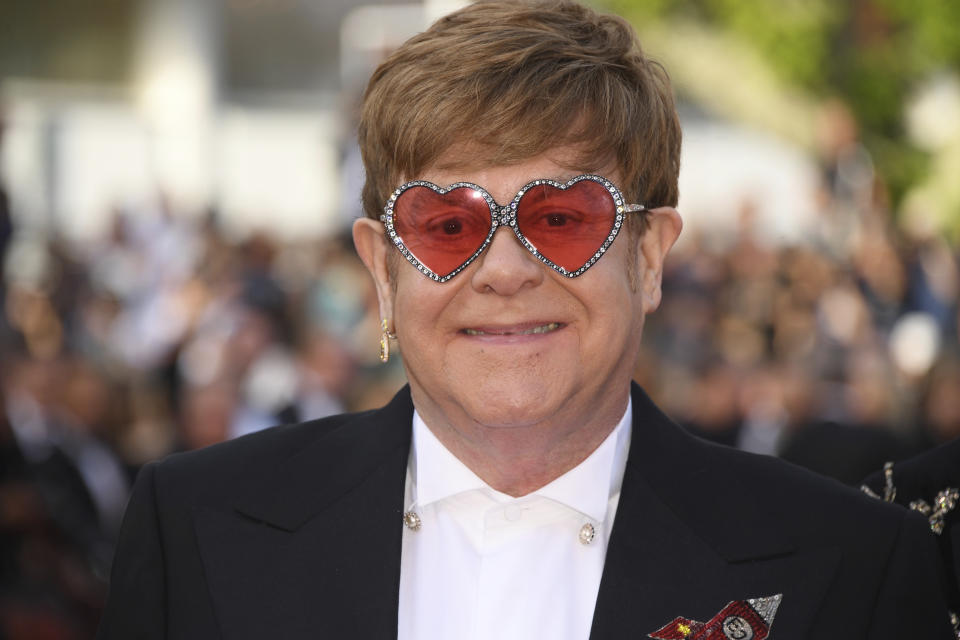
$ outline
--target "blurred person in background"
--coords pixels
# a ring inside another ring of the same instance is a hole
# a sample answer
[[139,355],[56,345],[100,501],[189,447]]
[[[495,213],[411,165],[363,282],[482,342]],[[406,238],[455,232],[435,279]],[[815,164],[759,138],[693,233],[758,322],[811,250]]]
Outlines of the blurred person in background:
[[927,422],[945,439],[941,445],[911,458],[895,462],[891,460],[885,463],[882,470],[876,471],[865,479],[861,487],[865,493],[883,501],[896,504],[921,514],[927,518],[931,531],[936,537],[945,569],[942,576],[943,586],[950,608],[951,621],[956,632],[960,637],[960,508],[960,442],[960,403],[957,392],[960,384],[960,368],[955,357],[934,376],[925,406],[928,410]]
[[[100,634],[104,638],[400,637],[611,638],[646,634],[654,638],[755,637],[797,638],[952,638],[936,571],[936,549],[923,520],[779,461],[710,444],[682,432],[632,380],[646,315],[659,307],[664,261],[681,228],[676,205],[680,134],[670,86],[663,69],[644,55],[627,23],[568,2],[490,2],[470,6],[440,20],[397,50],[375,72],[365,96],[359,139],[365,163],[364,217],[353,225],[356,248],[375,281],[382,328],[382,360],[399,347],[409,383],[382,409],[272,429],[144,467],[128,509]],[[768,372],[764,359],[775,256],[763,255],[765,268],[732,292],[731,317],[721,324],[722,353],[738,366]],[[779,423],[790,398],[785,385],[762,374],[752,386],[754,420]],[[745,276],[746,268],[732,255],[727,268]],[[220,416],[217,394],[206,412]]]
[[[14,235],[13,219],[10,207],[10,199],[1,178],[0,180],[0,302],[5,298],[5,268],[7,252]],[[2,106],[0,106],[0,153],[2,153],[6,126]],[[0,331],[2,331],[3,318],[0,313]]]
[[7,349],[0,377],[3,414],[0,418],[0,446],[3,450],[0,472],[0,536],[3,540],[3,579],[0,585],[0,627],[10,638],[45,637],[39,630],[50,629],[54,637],[88,637],[98,620],[116,537],[130,484],[124,466],[106,443],[104,431],[110,429],[109,392],[102,377],[86,365],[65,354],[55,358],[37,358],[22,348]]

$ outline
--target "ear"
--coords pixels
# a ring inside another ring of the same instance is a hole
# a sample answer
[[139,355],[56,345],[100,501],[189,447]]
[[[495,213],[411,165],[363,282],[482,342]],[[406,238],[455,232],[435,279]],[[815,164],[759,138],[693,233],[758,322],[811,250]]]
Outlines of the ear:
[[649,226],[641,240],[641,250],[644,260],[644,270],[642,286],[643,290],[644,313],[655,310],[660,304],[662,292],[661,287],[664,261],[667,254],[677,239],[682,229],[682,220],[678,212],[673,207],[660,207],[649,211]]
[[384,227],[380,222],[367,218],[359,218],[353,224],[352,233],[355,247],[359,256],[372,276],[375,283],[379,304],[380,318],[385,318],[393,326],[393,312],[394,290],[391,280],[387,262],[390,248],[384,236]]

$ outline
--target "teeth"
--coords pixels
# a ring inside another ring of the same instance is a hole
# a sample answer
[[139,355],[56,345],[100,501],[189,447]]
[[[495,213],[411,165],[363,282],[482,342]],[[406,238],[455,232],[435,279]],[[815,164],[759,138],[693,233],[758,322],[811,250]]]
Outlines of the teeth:
[[551,331],[555,330],[559,328],[559,323],[549,323],[549,324],[536,327],[520,332],[520,335],[539,334],[547,333]]
[[560,324],[556,322],[552,322],[547,324],[520,331],[513,332],[509,331],[487,332],[468,328],[464,330],[467,335],[475,336],[486,335],[525,335],[544,334],[555,330],[559,328]]

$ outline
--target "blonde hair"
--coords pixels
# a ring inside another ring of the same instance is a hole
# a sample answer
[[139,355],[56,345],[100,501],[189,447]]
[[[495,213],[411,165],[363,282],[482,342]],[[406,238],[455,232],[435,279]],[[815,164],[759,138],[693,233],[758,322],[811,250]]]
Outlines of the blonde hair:
[[583,168],[616,164],[626,198],[652,206],[676,205],[681,134],[669,80],[662,66],[644,55],[634,31],[623,18],[598,13],[572,1],[535,1],[479,2],[440,19],[427,30],[407,41],[376,69],[365,92],[359,128],[359,142],[366,171],[363,204],[367,217],[378,218],[385,202],[402,177],[413,179],[432,165],[454,144],[469,144],[472,159],[494,166],[520,162],[559,146],[572,145],[582,152]]

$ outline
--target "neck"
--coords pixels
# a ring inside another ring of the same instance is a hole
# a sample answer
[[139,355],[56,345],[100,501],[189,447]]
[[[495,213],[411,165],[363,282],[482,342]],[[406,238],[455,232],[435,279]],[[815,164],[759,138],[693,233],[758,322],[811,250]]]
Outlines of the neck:
[[629,392],[625,393],[609,393],[598,399],[588,415],[568,415],[562,411],[547,419],[527,424],[489,426],[471,419],[467,416],[444,411],[430,402],[419,402],[414,392],[414,403],[425,424],[443,445],[491,488],[514,497],[524,496],[548,484],[585,460],[617,426],[626,409]]

